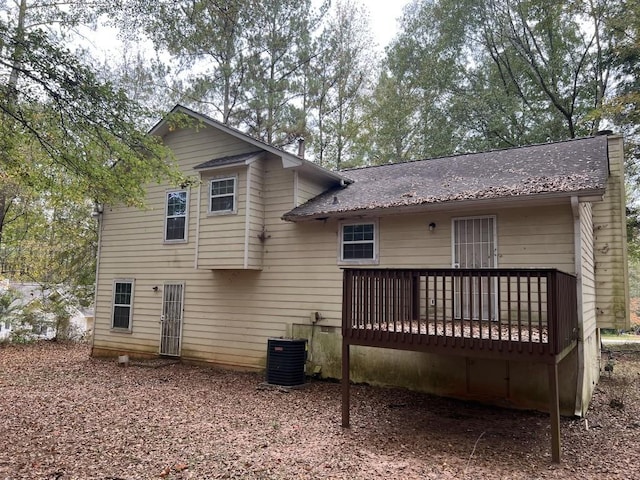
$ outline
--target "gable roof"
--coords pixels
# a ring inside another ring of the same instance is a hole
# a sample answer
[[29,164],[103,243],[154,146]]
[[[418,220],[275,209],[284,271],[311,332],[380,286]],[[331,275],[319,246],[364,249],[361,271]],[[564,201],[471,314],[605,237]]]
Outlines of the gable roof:
[[[150,129],[149,134],[159,136],[163,136],[171,131],[171,127],[169,123],[170,116],[179,114],[186,115],[196,120],[206,126],[212,127],[217,129],[232,136],[281,158],[284,168],[294,168],[336,183],[350,182],[350,180],[342,175],[338,172],[328,170],[312,162],[255,138],[205,115],[194,111],[184,106],[177,104],[166,116]],[[223,159],[213,159],[212,162],[218,162]],[[202,164],[197,167],[205,168]]]
[[586,138],[472,154],[465,154],[426,160],[362,168],[345,171],[354,182],[344,188],[335,188],[286,213],[282,218],[291,221],[370,213],[375,210],[424,206],[456,202],[505,199],[513,197],[595,195],[603,195],[608,175],[608,153],[606,135]]

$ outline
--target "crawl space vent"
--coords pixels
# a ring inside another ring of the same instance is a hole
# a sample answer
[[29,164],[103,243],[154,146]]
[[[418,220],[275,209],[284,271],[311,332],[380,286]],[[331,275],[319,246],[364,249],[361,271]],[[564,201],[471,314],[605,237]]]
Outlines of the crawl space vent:
[[305,367],[307,347],[307,339],[294,339],[272,338],[268,340],[268,346],[266,380],[268,384],[287,386],[291,386],[302,385],[305,380]]

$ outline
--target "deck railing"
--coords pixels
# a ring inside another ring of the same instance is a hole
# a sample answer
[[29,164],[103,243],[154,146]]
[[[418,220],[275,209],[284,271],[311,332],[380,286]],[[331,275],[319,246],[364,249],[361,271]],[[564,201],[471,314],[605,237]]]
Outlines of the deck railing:
[[555,355],[574,344],[577,336],[576,280],[574,276],[554,269],[384,269],[348,268],[344,270],[343,337],[365,344],[367,339],[375,340],[378,345],[387,341],[392,349],[392,342],[437,342],[441,345],[451,342],[457,345],[479,345],[483,348],[494,348]]

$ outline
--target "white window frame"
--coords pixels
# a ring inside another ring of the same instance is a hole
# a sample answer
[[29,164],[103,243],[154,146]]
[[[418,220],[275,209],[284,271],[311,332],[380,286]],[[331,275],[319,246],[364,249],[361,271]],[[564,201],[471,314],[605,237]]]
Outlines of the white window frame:
[[[164,234],[164,243],[188,243],[188,229],[189,207],[189,194],[188,190],[184,189],[174,189],[166,192],[165,197],[165,211]],[[169,206],[169,195],[176,193],[181,193],[184,192],[186,197],[185,201],[186,205],[185,214],[183,215],[170,215],[168,210]],[[183,238],[179,239],[167,239],[167,232],[168,222],[169,218],[179,218],[184,216],[185,220]]]
[[[338,264],[343,265],[377,265],[379,262],[379,223],[377,219],[373,220],[344,221],[339,222],[338,243]],[[344,227],[349,226],[356,226],[358,225],[373,225],[373,240],[352,242],[355,243],[373,243],[373,258],[361,259],[344,259]]]
[[[135,283],[134,279],[114,279],[112,289],[112,304],[110,326],[111,324],[111,330],[115,331],[124,332],[132,332],[133,307],[134,303]],[[116,288],[117,284],[121,284],[123,283],[127,283],[131,284],[130,304],[116,304]],[[114,326],[114,320],[116,308],[116,307],[120,306],[129,306],[129,319],[127,328]]]
[[[236,214],[238,207],[238,175],[227,175],[211,178],[209,181],[207,203],[208,201],[207,210],[209,215],[221,215]],[[212,189],[214,182],[226,181],[227,180],[233,180],[233,208],[228,210],[211,210],[211,202],[212,198],[218,198],[230,196],[232,195],[228,194],[212,196]]]

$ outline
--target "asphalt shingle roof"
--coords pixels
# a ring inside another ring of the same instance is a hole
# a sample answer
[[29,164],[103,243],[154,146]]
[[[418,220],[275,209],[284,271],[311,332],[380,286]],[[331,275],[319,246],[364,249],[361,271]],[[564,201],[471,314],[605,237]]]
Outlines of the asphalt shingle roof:
[[194,169],[198,170],[210,168],[243,163],[247,160],[249,160],[261,154],[262,150],[258,151],[230,156],[222,157],[213,159],[195,166]]
[[336,215],[341,213],[479,199],[490,199],[556,193],[571,195],[580,192],[596,192],[604,190],[608,176],[607,136],[598,136],[559,142],[500,150],[349,170],[341,172],[354,183],[324,193],[285,214],[282,218],[292,221]]

